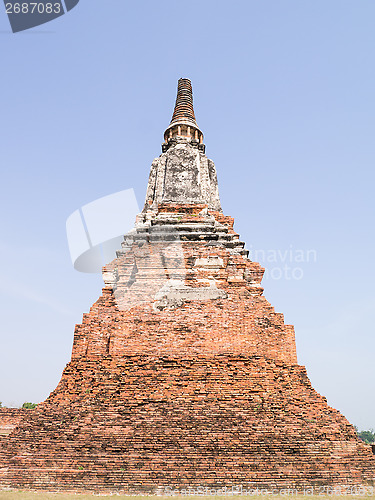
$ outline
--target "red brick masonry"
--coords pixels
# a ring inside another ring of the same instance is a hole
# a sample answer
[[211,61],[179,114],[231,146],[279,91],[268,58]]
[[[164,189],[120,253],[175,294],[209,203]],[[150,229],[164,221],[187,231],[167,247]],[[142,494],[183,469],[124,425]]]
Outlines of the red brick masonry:
[[0,408],[0,440],[6,438],[11,432],[19,423],[28,410],[20,408]]
[[157,232],[173,225],[180,239],[165,252],[163,240],[153,240],[141,224],[131,239],[129,248],[103,270],[106,285],[101,296],[75,330],[72,359],[65,369],[59,385],[46,401],[33,410],[0,446],[0,483],[5,487],[102,492],[153,492],[160,486],[204,486],[219,487],[237,485],[281,488],[326,485],[374,485],[375,459],[370,447],[360,441],[352,425],[312,388],[304,367],[297,364],[293,326],[284,325],[282,314],[277,313],[262,295],[261,283],[263,268],[248,259],[233,228],[233,220],[203,206],[168,205],[159,207],[151,225]]

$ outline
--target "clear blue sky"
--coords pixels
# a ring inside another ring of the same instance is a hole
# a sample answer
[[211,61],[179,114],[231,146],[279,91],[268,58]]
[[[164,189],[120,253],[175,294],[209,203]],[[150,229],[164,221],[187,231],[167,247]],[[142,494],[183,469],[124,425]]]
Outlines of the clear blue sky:
[[65,220],[75,209],[98,198],[123,189],[134,188],[139,204],[143,205],[150,164],[160,153],[163,132],[171,119],[178,77],[189,77],[193,83],[196,117],[205,135],[207,154],[216,164],[224,213],[236,217],[236,231],[269,270],[282,267],[285,250],[315,251],[316,259],[305,262],[286,262],[293,268],[302,268],[302,279],[289,279],[285,271],[280,279],[265,278],[265,296],[295,329],[299,362],[305,365],[314,387],[359,428],[375,427],[374,370],[374,292],[375,34],[375,4],[373,0],[254,0],[173,2],[112,0],[82,0],[69,14],[32,30],[12,35],[4,10],[0,12],[1,73],[1,253],[0,400],[9,405],[44,400],[57,384],[70,356],[74,327],[101,293],[101,276],[77,273],[71,265],[65,233]]

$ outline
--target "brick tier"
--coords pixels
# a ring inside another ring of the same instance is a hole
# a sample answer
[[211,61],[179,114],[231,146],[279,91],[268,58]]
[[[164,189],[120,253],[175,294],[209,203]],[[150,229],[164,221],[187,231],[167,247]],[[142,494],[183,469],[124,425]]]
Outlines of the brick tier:
[[126,236],[118,257],[103,270],[105,285],[102,295],[75,329],[72,357],[56,390],[21,422],[7,438],[0,441],[0,484],[4,487],[34,489],[132,493],[157,491],[166,486],[181,488],[201,486],[220,487],[237,485],[267,488],[325,486],[373,485],[375,474],[375,459],[370,447],[358,439],[354,427],[320,395],[313,389],[303,366],[298,366],[293,327],[284,324],[283,315],[276,312],[264,297],[261,282],[263,271],[260,265],[249,260],[244,245],[233,228],[233,219],[202,205],[159,204],[158,208],[144,212],[138,217],[135,229]]

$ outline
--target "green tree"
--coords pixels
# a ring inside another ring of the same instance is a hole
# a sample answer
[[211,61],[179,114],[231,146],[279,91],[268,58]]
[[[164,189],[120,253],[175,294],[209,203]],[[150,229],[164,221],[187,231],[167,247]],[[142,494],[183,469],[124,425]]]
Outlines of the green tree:
[[23,402],[22,408],[27,409],[34,409],[37,405],[36,403],[26,402],[24,404]]
[[371,444],[375,442],[375,431],[372,429],[368,430],[366,430],[359,432],[358,433],[359,438],[363,441],[368,444]]

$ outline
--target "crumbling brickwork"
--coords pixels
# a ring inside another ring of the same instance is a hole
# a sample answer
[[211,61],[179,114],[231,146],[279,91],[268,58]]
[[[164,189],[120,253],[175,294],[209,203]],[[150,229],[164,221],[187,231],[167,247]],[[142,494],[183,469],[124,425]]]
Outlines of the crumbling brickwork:
[[19,423],[28,410],[21,408],[0,408],[0,440],[6,438]]
[[[104,492],[155,492],[158,488],[169,485],[180,487],[201,485],[218,487],[242,484],[264,487],[371,484],[374,478],[375,460],[370,447],[359,441],[352,425],[312,388],[304,367],[297,365],[293,327],[284,324],[282,315],[275,312],[264,297],[260,285],[263,269],[249,260],[233,228],[233,220],[205,208],[180,205],[167,210],[163,205],[153,217],[154,227],[170,228],[178,217],[179,245],[174,238],[169,246],[159,238],[163,231],[145,232],[141,215],[136,231],[128,239],[118,257],[104,269],[106,285],[101,296],[75,330],[72,360],[67,366],[57,388],[3,443],[2,456],[6,466],[1,469],[0,476],[3,485],[14,487]],[[210,227],[213,234],[231,237],[196,241],[194,234],[210,233],[198,230],[200,225]],[[130,292],[137,282],[143,283],[129,302],[122,303],[121,287]],[[166,250],[170,260],[162,261],[159,256]],[[188,231],[191,239],[180,239]],[[164,295],[155,293],[164,287]]]
[[[166,132],[162,158],[153,163],[144,211],[137,218],[134,230],[127,234],[116,258],[103,269],[104,286],[102,295],[75,329],[72,356],[55,391],[42,403],[21,420],[7,438],[0,440],[0,486],[16,488],[105,492],[157,492],[161,487],[234,486],[272,488],[291,487],[373,485],[375,477],[375,458],[370,447],[359,440],[353,426],[319,394],[312,387],[303,366],[298,365],[293,327],[284,323],[283,315],[276,312],[263,295],[261,283],[264,268],[248,259],[248,254],[233,227],[233,219],[222,214],[219,201],[215,165],[205,157],[201,131],[197,127],[190,97],[191,85],[184,81],[179,84],[182,97],[177,99],[173,122]],[[172,185],[176,175],[179,189]],[[184,170],[181,162],[191,162]]]

